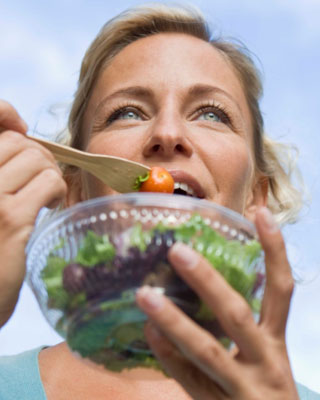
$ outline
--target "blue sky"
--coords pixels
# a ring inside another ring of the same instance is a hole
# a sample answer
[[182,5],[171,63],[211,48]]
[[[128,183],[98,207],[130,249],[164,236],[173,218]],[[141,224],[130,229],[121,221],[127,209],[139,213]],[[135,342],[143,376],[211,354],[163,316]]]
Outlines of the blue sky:
[[[320,221],[320,187],[319,148],[320,81],[318,77],[320,66],[320,26],[319,22],[320,0],[285,0],[251,1],[247,0],[199,1],[190,2],[203,11],[217,32],[224,36],[237,38],[244,42],[255,55],[262,71],[265,93],[261,104],[265,119],[266,131],[274,138],[297,145],[300,153],[299,165],[312,199],[311,205],[305,208],[299,224],[285,228],[285,233],[292,266],[304,280],[296,289],[288,325],[288,340],[289,352],[296,379],[320,392],[320,383],[318,377],[320,353],[320,325],[318,314],[320,299],[320,278],[316,278],[320,268],[318,225]],[[125,8],[142,2],[118,0],[115,6],[106,1],[58,0],[52,2],[13,0],[0,5],[0,97],[14,104],[31,128],[50,134],[64,126],[66,105],[72,100],[81,60],[84,52],[104,22]],[[61,340],[45,322],[29,289],[24,287],[15,315],[0,333],[0,354],[10,354],[43,344],[52,344]],[[53,117],[47,112],[52,105],[57,105],[58,116]]]

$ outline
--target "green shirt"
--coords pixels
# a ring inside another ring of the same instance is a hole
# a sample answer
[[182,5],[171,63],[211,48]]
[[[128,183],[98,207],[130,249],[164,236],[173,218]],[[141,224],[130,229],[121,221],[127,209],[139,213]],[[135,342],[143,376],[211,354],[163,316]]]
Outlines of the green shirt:
[[[46,400],[46,395],[41,381],[38,360],[38,354],[43,347],[38,347],[38,348],[24,352],[20,354],[11,356],[4,356],[0,357],[0,400]],[[301,384],[297,384],[297,387],[299,394],[301,400],[320,400],[320,395],[310,390]]]

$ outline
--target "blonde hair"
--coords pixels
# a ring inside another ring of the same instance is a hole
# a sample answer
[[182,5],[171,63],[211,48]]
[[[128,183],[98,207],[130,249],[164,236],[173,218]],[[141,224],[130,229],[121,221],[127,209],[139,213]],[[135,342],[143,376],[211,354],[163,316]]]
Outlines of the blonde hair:
[[203,16],[197,9],[183,6],[169,6],[162,4],[154,4],[147,6],[141,6],[125,11],[105,24],[87,51],[82,63],[78,86],[70,113],[68,125],[69,136],[64,138],[64,142],[76,148],[83,148],[82,120],[92,91],[100,73],[124,47],[140,38],[160,33],[174,32],[191,35],[212,44],[214,48],[221,52],[232,67],[241,84],[247,100],[251,114],[254,137],[254,147],[256,172],[267,177],[269,183],[267,204],[279,223],[295,222],[302,205],[302,193],[295,188],[292,182],[292,175],[295,169],[288,155],[290,148],[272,140],[264,134],[263,120],[259,105],[259,101],[262,95],[262,85],[260,75],[248,50],[241,44],[212,37],[211,31]]

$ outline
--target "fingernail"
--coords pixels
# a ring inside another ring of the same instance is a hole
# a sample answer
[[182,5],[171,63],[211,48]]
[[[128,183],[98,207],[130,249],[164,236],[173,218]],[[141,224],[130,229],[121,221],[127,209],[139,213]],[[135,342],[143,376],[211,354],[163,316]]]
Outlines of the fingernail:
[[188,246],[180,242],[177,242],[171,247],[170,252],[173,257],[173,259],[177,264],[178,262],[180,267],[184,267],[186,269],[193,269],[197,264],[199,260],[199,256],[198,253],[193,250]]
[[273,215],[272,214],[268,208],[264,207],[262,207],[260,211],[261,215],[262,215],[265,228],[271,233],[273,233],[277,231],[278,230],[278,226],[274,219]]
[[157,288],[153,288],[149,286],[146,285],[137,290],[137,294],[138,298],[142,301],[142,306],[145,306],[146,309],[152,311],[159,310],[163,307],[164,301],[163,294],[158,291]]

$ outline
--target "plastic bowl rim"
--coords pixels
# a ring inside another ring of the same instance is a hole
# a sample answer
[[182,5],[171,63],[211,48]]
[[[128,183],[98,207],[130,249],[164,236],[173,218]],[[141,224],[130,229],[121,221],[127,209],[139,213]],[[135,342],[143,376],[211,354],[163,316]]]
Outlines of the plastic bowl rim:
[[25,251],[28,256],[30,250],[33,246],[43,235],[46,231],[54,229],[54,227],[58,225],[74,213],[81,210],[84,211],[94,206],[98,206],[103,204],[107,205],[118,201],[125,202],[133,202],[138,200],[142,201],[132,206],[147,206],[164,207],[166,206],[179,208],[183,210],[191,209],[191,206],[195,206],[204,209],[217,211],[228,218],[233,219],[240,223],[244,224],[253,236],[256,237],[256,230],[254,224],[246,218],[237,212],[233,210],[208,200],[194,198],[176,194],[154,193],[141,193],[132,193],[112,195],[99,197],[83,201],[60,211],[51,216],[45,221],[36,226],[30,237],[25,250]]

